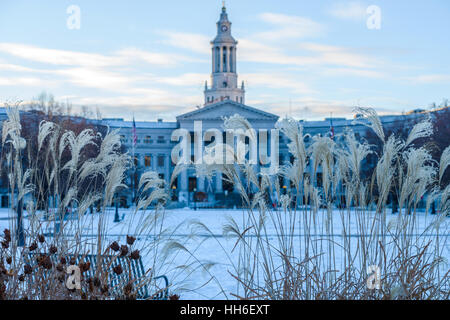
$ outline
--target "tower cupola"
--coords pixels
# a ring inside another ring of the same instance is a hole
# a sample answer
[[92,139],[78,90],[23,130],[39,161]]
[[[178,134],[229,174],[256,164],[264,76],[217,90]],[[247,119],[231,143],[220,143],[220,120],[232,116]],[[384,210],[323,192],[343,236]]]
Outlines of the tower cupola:
[[213,41],[211,41],[212,51],[212,63],[211,88],[205,87],[205,105],[225,100],[232,100],[241,103],[245,103],[245,91],[243,87],[239,88],[238,84],[236,50],[238,42],[232,36],[231,31],[232,23],[229,21],[227,11],[224,4],[218,23],[217,21],[217,35]]

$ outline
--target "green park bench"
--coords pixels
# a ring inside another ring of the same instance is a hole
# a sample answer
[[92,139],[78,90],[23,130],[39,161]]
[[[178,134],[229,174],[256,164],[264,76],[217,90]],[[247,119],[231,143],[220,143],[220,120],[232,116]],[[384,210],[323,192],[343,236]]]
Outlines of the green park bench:
[[[124,257],[106,255],[102,257],[102,264],[108,275],[109,292],[114,296],[123,296],[121,289],[132,280],[136,291],[136,299],[168,300],[169,296],[168,288],[169,284],[168,278],[164,275],[151,278],[155,285],[160,288],[152,294],[149,289],[149,285],[141,257],[135,260]],[[97,255],[69,255],[65,256],[68,266],[71,259],[75,257],[75,265],[79,265],[79,262],[90,263],[90,268],[82,274],[84,278],[93,278],[96,276],[97,260]],[[39,253],[29,253],[29,263],[31,267],[36,266]],[[55,254],[50,256],[54,267],[59,263],[60,256]],[[119,265],[122,267],[123,272],[119,275],[112,270]],[[158,283],[163,285],[159,287]]]

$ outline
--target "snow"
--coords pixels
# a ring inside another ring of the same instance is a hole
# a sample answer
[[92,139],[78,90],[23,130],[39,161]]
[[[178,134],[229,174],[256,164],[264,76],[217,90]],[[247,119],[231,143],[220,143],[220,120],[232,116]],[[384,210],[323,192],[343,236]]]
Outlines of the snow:
[[[238,249],[233,251],[237,238],[224,237],[223,232],[223,227],[232,217],[240,226],[248,214],[245,210],[192,210],[188,208],[165,211],[162,226],[164,230],[161,243],[157,249],[151,246],[152,240],[159,235],[158,229],[144,235],[137,231],[146,223],[142,218],[150,218],[155,215],[153,211],[139,212],[135,215],[131,209],[120,209],[120,216],[124,215],[124,220],[119,223],[114,223],[114,208],[109,208],[104,216],[108,232],[107,237],[108,241],[118,240],[123,242],[126,235],[135,234],[138,239],[136,245],[143,254],[145,267],[152,267],[157,275],[166,274],[169,278],[172,286],[171,291],[180,294],[182,299],[234,299],[232,294],[239,294],[236,281],[229,273],[235,273],[234,265],[237,265]],[[76,234],[76,226],[82,228],[83,237],[90,243],[96,243],[97,230],[100,214],[86,214],[79,225],[76,220],[67,222],[73,230],[68,233]],[[445,259],[450,260],[449,229],[450,221],[448,217],[439,230],[442,253]],[[417,224],[412,235],[422,234],[426,229],[437,217],[422,212],[417,212]],[[182,250],[166,259],[162,259],[162,247],[169,240],[179,241],[187,250]],[[334,211],[332,227],[335,241],[339,242],[342,238],[343,228],[339,211]],[[0,232],[5,228],[11,228],[11,212],[7,209],[0,209]],[[270,241],[277,241],[278,232],[274,224],[268,218],[267,223],[267,234]],[[186,267],[180,269],[179,266],[187,266],[198,261],[216,263],[207,270],[203,270],[192,266],[192,270]],[[319,214],[317,222],[319,226],[314,236],[318,238],[324,237],[324,215]],[[353,238],[359,237],[356,220],[352,218],[347,233]],[[53,223],[43,222],[43,233],[49,234],[53,233]],[[294,233],[296,237],[304,234],[302,225],[297,224]],[[436,233],[436,229],[431,229],[424,232],[424,237],[430,237]],[[201,223],[210,230],[199,229],[197,222]],[[24,224],[25,228],[29,227],[30,220],[25,217]],[[389,213],[386,217],[388,221],[397,217]],[[285,213],[279,212],[280,217],[286,218]],[[342,263],[337,253],[338,264]],[[374,216],[372,211],[368,216]],[[196,224],[197,228],[193,229]]]

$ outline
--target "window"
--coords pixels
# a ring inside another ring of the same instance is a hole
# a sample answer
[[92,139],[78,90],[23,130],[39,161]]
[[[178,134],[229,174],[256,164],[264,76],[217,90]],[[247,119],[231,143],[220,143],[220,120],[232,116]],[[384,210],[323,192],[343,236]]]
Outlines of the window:
[[316,178],[317,187],[320,188],[324,187],[323,186],[323,174],[321,173],[317,173]]
[[146,155],[144,159],[145,167],[151,167],[152,164],[151,163],[152,158],[151,155]]
[[158,167],[164,167],[165,157],[164,155],[159,155],[158,158]]
[[147,144],[151,144],[152,142],[151,136],[146,136],[144,140],[144,143]]
[[165,143],[165,139],[164,136],[158,136],[158,138],[157,143],[160,144],[164,144]]
[[189,192],[195,192],[193,191],[197,189],[197,178],[193,177],[189,177],[188,184],[188,188]]

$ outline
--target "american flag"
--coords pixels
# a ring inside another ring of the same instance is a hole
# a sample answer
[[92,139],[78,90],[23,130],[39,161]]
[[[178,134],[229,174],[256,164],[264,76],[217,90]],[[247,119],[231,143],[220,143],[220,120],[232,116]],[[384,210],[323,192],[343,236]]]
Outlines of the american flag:
[[133,124],[132,128],[133,140],[133,146],[136,146],[137,140],[136,125],[134,115],[133,118]]
[[330,119],[330,135],[331,139],[335,140],[334,139],[335,135],[335,131],[334,130],[332,116]]

